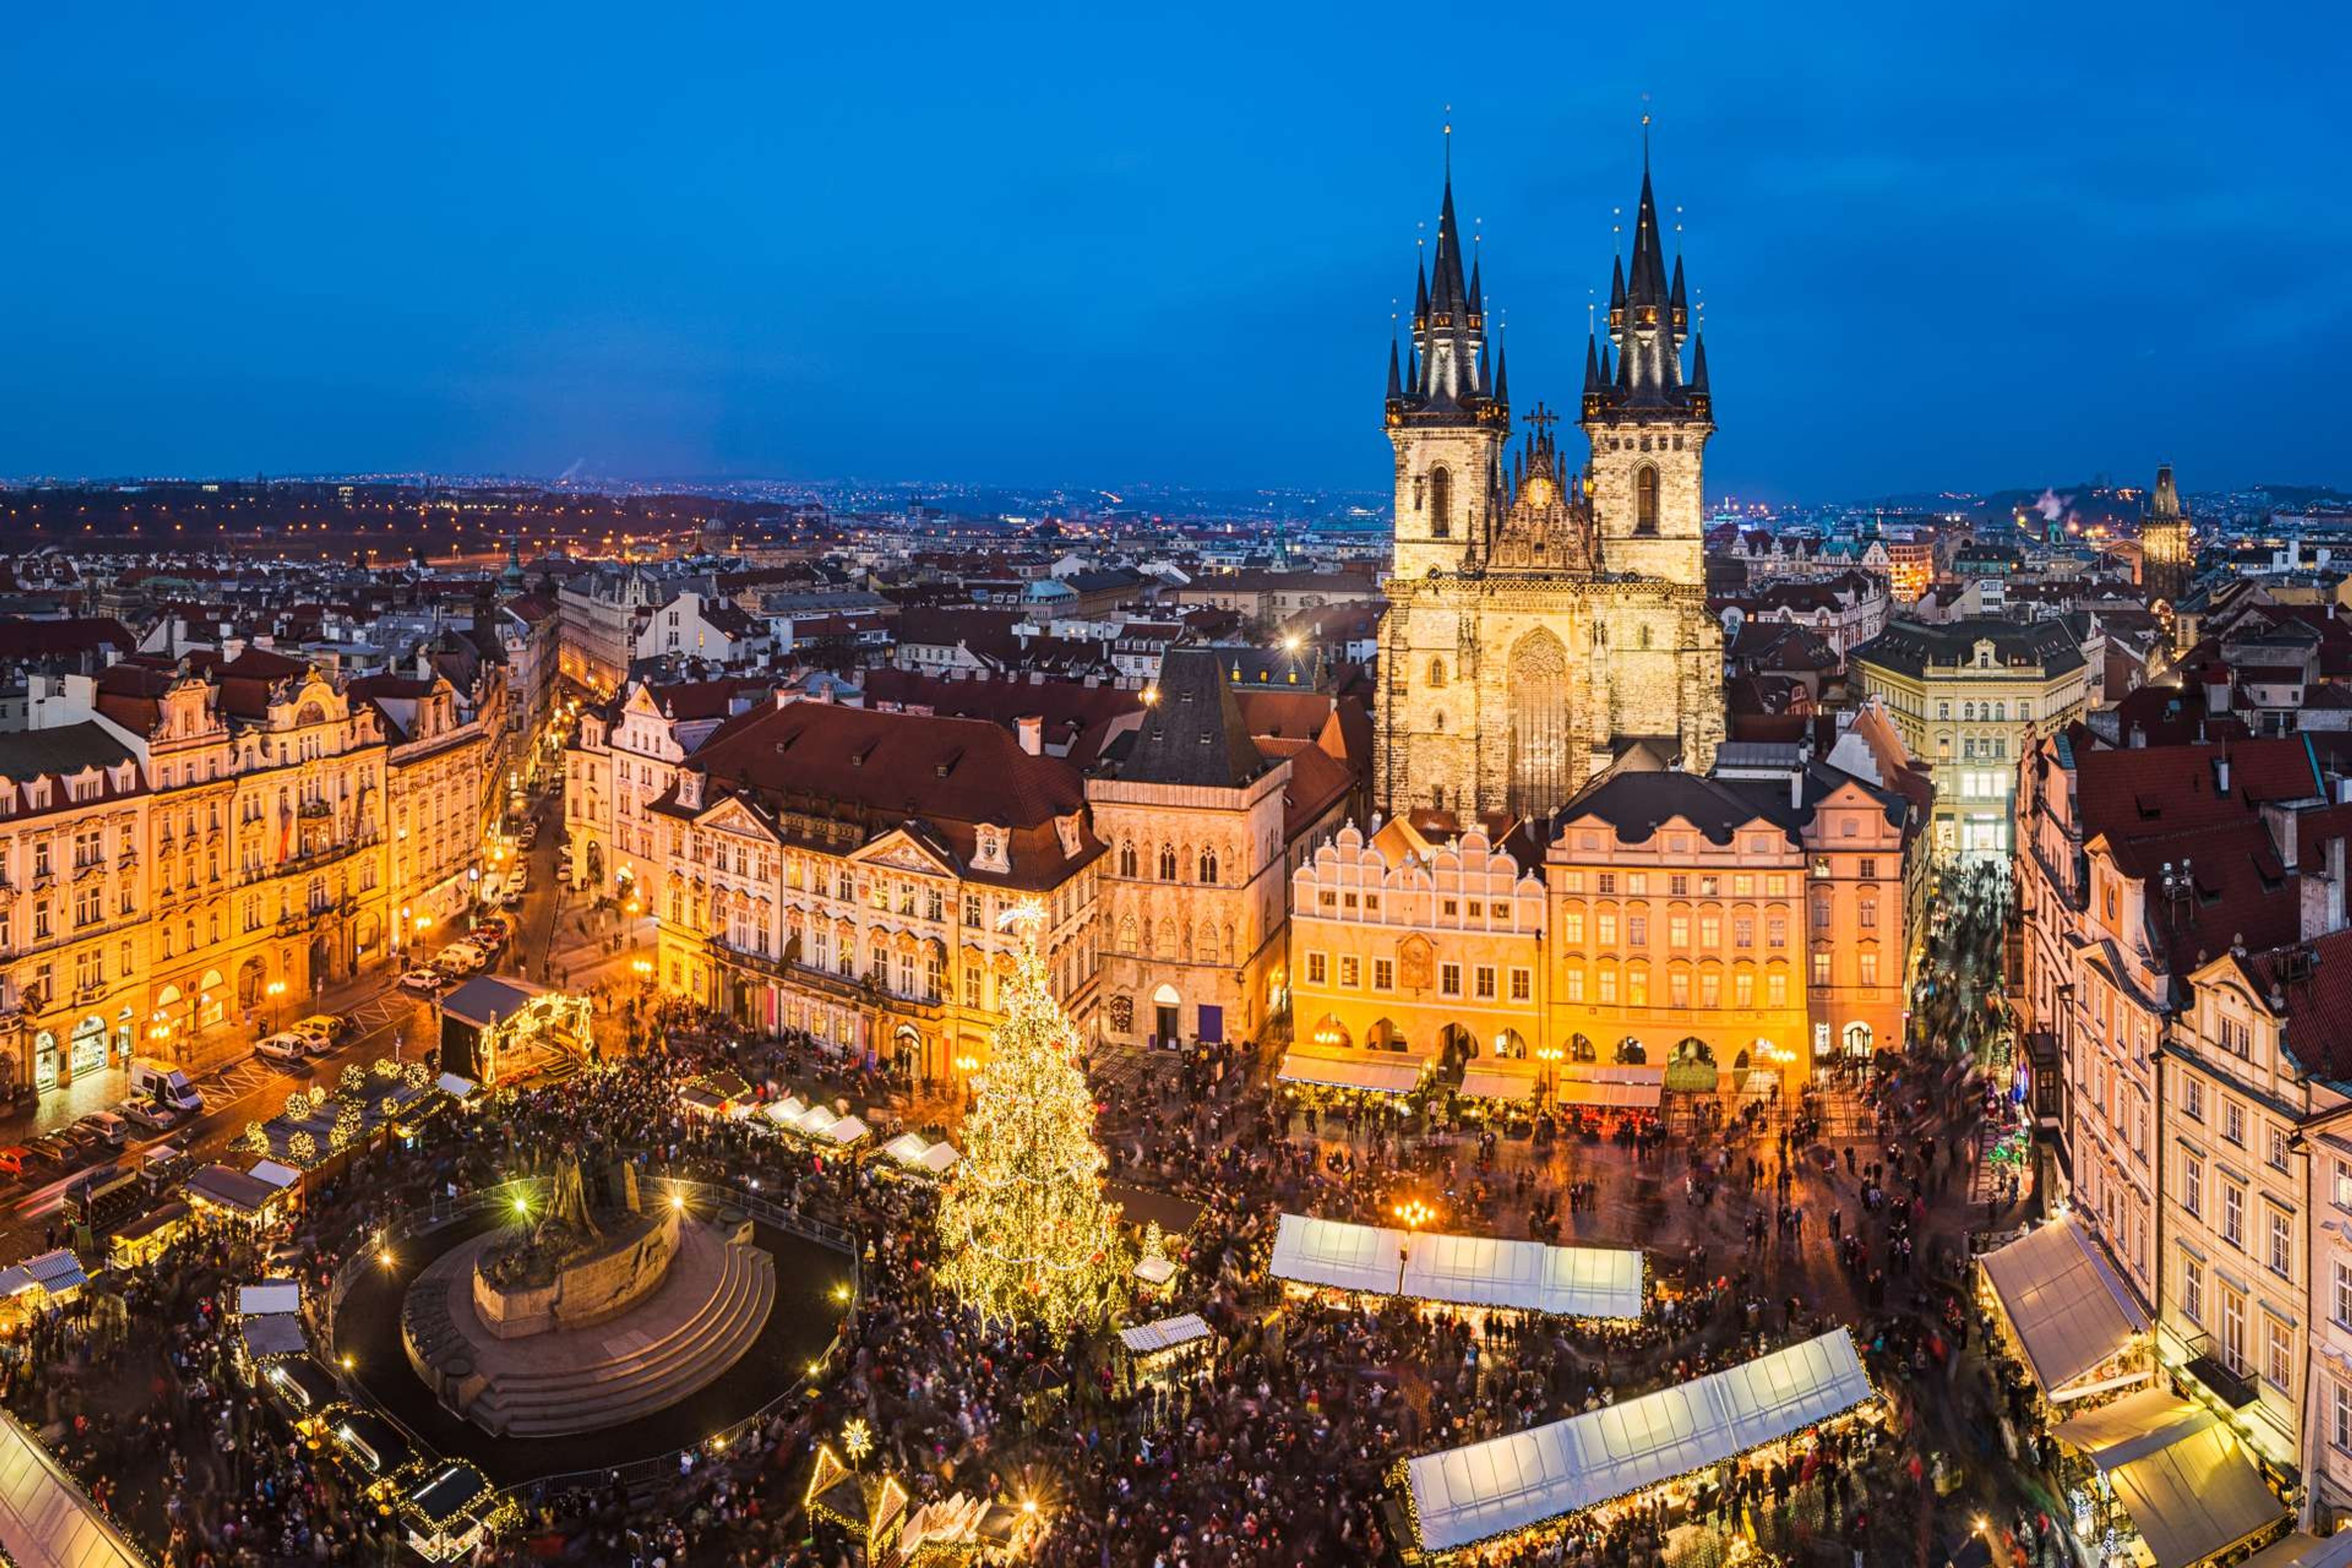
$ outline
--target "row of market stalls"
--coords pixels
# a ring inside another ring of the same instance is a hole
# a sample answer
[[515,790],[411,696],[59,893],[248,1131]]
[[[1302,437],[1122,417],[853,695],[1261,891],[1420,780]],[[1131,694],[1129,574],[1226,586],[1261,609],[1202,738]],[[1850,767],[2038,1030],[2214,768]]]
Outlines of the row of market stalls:
[[1333,1089],[1401,1098],[1447,1088],[1465,1099],[1512,1105],[1543,1100],[1556,1108],[1654,1113],[1661,1105],[1669,1070],[1664,1066],[1563,1061],[1540,1069],[1528,1062],[1473,1060],[1465,1067],[1459,1086],[1446,1086],[1435,1075],[1435,1059],[1376,1049],[1318,1049],[1308,1047],[1286,1052],[1276,1075],[1280,1081],[1309,1089]]
[[238,1287],[233,1316],[239,1369],[304,1444],[324,1454],[348,1475],[370,1502],[398,1521],[408,1546],[428,1563],[457,1563],[472,1559],[490,1532],[513,1513],[484,1474],[471,1463],[433,1456],[381,1413],[350,1398],[333,1374],[311,1352],[299,1284],[278,1279]]
[[944,1179],[960,1161],[959,1152],[946,1141],[932,1141],[912,1132],[902,1133],[874,1149],[867,1148],[875,1134],[870,1121],[848,1110],[792,1094],[774,1100],[761,1100],[754,1088],[739,1074],[722,1070],[693,1080],[679,1090],[679,1102],[694,1114],[750,1124],[827,1152],[843,1154],[868,1153],[885,1167],[936,1180]]
[[[358,1151],[415,1137],[430,1119],[472,1103],[480,1091],[475,1081],[452,1073],[431,1073],[418,1063],[398,1064],[385,1058],[366,1069],[349,1072],[340,1085],[293,1094],[279,1114],[249,1129],[246,1142],[250,1152],[203,1167],[187,1176],[181,1196],[194,1213],[257,1224],[282,1218],[298,1205],[307,1185],[340,1173]],[[169,1240],[151,1226],[135,1238],[141,1246],[155,1247]]]
[[2179,1396],[2157,1355],[2148,1318],[2097,1244],[2074,1218],[2061,1216],[1979,1258],[1979,1295],[1996,1324],[1996,1347],[2012,1353],[2030,1386],[2026,1403],[2056,1440],[2071,1530],[2092,1563],[2181,1568],[2239,1561],[2259,1547],[2266,1568],[2306,1568],[2352,1558],[2352,1539],[2337,1545],[2289,1535],[2289,1509],[2263,1475],[2251,1448],[2210,1409]]
[[1746,1457],[1769,1457],[1831,1425],[1874,1411],[1875,1396],[1849,1331],[1842,1328],[1720,1372],[1547,1425],[1402,1461],[1391,1472],[1407,1563],[1444,1563],[1517,1540],[1532,1542],[1591,1514],[1604,1518],[1664,1502],[1670,1517],[1686,1514],[1717,1485],[1717,1468]]
[[1497,1310],[1588,1319],[1635,1321],[1643,1315],[1646,1279],[1645,1256],[1637,1250],[1557,1247],[1537,1242],[1429,1233],[1285,1214],[1279,1218],[1270,1269],[1274,1276],[1294,1289],[1363,1296],[1395,1297],[1470,1310]]

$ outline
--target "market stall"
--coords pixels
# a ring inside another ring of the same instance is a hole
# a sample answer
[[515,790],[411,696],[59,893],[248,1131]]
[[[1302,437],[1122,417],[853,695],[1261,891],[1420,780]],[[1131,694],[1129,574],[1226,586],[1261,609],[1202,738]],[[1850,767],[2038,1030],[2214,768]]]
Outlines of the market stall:
[[1804,1435],[1867,1405],[1875,1397],[1848,1330],[1841,1329],[1718,1373],[1551,1424],[1407,1460],[1394,1472],[1403,1492],[1411,1534],[1403,1553],[1408,1563],[1441,1562],[1467,1548],[1548,1531],[1579,1515],[1612,1505],[1643,1506],[1656,1490],[1687,1484],[1718,1465]]
[[889,1166],[909,1174],[919,1175],[932,1180],[942,1180],[958,1163],[960,1154],[953,1145],[944,1141],[933,1142],[913,1132],[900,1133],[882,1146],[879,1152],[887,1157]]
[[1989,1300],[2044,1398],[2055,1405],[2147,1381],[2155,1373],[2148,1339],[2149,1321],[2097,1247],[2071,1217],[2048,1223],[1979,1259],[1983,1296]]
[[2151,1558],[2158,1568],[2191,1568],[2285,1531],[2287,1509],[2272,1492],[2240,1441],[2210,1412],[2156,1386],[2069,1418],[2053,1430],[2068,1455],[2075,1536],[2111,1562]]
[[1276,1077],[1282,1081],[1307,1087],[1356,1090],[1368,1093],[1400,1096],[1412,1093],[1420,1085],[1429,1066],[1425,1058],[1380,1052],[1346,1056],[1329,1056],[1292,1051],[1284,1056]]
[[1207,1363],[1214,1343],[1214,1336],[1203,1319],[1189,1313],[1118,1330],[1128,1387],[1134,1388],[1156,1384],[1172,1387]]
[[502,1503],[488,1479],[471,1463],[449,1460],[403,1490],[397,1511],[407,1544],[428,1563],[457,1563],[471,1558],[488,1536],[492,1521],[501,1514],[513,1512],[511,1505]]
[[1496,1309],[1569,1317],[1634,1321],[1643,1313],[1645,1258],[1639,1251],[1554,1247],[1538,1242],[1433,1234],[1286,1215],[1279,1219],[1271,1267],[1272,1275],[1296,1287],[1410,1299],[1466,1309]]
[[89,1284],[88,1274],[71,1248],[55,1248],[0,1270],[0,1300],[16,1309],[31,1313],[70,1301]]

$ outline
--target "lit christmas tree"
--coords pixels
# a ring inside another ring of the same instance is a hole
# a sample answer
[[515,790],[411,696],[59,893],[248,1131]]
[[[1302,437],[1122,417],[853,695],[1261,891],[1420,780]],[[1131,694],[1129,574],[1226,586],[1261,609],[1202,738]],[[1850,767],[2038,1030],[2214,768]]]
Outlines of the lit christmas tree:
[[1104,1155],[1094,1142],[1092,1095],[1076,1059],[1080,1043],[1076,1028],[1051,994],[1047,966],[1036,945],[1043,908],[1031,900],[1010,913],[1006,921],[1022,931],[1023,944],[1005,997],[1005,1021],[996,1029],[985,1080],[965,1125],[965,1159],[942,1201],[939,1223],[942,1283],[986,1317],[1037,1321],[1056,1336],[1099,1320],[1110,1307],[1121,1277],[1122,1247],[1114,1213],[1100,1192]]

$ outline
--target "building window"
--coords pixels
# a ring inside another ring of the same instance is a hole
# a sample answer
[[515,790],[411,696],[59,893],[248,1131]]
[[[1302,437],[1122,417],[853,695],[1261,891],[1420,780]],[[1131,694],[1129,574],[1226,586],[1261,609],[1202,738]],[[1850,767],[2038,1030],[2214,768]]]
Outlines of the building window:
[[2244,1302],[2239,1295],[2225,1289],[2221,1307],[2221,1356],[2224,1365],[2234,1374],[2243,1377],[2247,1367],[2244,1326]]
[[2192,1077],[2183,1079],[2182,1112],[2185,1116],[2200,1122],[2204,1121],[2204,1095],[2201,1081]]
[[1355,955],[1341,955],[1339,962],[1339,984],[1341,988],[1352,990],[1359,988],[1360,980],[1360,962]]
[[1308,952],[1306,962],[1307,984],[1319,986],[1327,984],[1328,963],[1327,955],[1321,952]]
[[1495,999],[1496,993],[1496,972],[1493,966],[1480,965],[1474,969],[1475,998],[1486,1002]]
[[1570,910],[1563,915],[1563,940],[1571,944],[1580,944],[1584,940],[1584,917],[1581,910]]
[[2203,1313],[2204,1266],[2195,1258],[2183,1255],[2181,1273],[2181,1310],[2187,1320],[2202,1327]]
[[1617,1000],[1617,973],[1613,967],[1603,965],[1597,973],[1598,1002],[1602,1005],[1614,1005]]
[[1177,878],[1177,862],[1176,852],[1172,846],[1162,845],[1158,853],[1158,868],[1159,880],[1173,882]]
[[2332,1431],[2334,1445],[2341,1449],[2352,1452],[2352,1386],[2332,1381]]
[[1444,995],[1458,997],[1462,993],[1462,966],[1456,963],[1447,963],[1440,966],[1440,993]]
[[2292,1221],[2285,1214],[2273,1210],[2269,1216],[2270,1226],[2268,1265],[2272,1271],[2284,1279],[2293,1279]]
[[1443,466],[1432,468],[1428,474],[1430,531],[1433,539],[1445,539],[1451,536],[1451,492],[1452,483],[1450,470]]
[[1816,986],[1828,986],[1832,982],[1832,954],[1827,951],[1816,951],[1811,955],[1811,984]]
[[2292,1348],[2293,1331],[2273,1318],[2267,1322],[2267,1351],[2264,1368],[2264,1379],[2280,1391],[2291,1394],[2293,1389]]
[[1878,954],[1874,949],[1863,948],[1857,954],[1859,984],[1866,987],[1878,985]]
[[1375,958],[1372,964],[1372,988],[1376,991],[1385,992],[1392,990],[1394,985],[1394,961],[1387,958]]
[[1526,1002],[1531,999],[1531,972],[1525,968],[1513,968],[1510,973],[1510,999],[1515,1002]]
[[1597,938],[1600,944],[1605,947],[1615,945],[1618,938],[1617,917],[1612,911],[1601,910],[1596,916]]
[[1777,969],[1768,975],[1767,985],[1767,1004],[1776,1007],[1787,1005],[1787,976]]
[[2182,1208],[2191,1216],[2201,1217],[2202,1162],[2192,1158],[2184,1159],[2182,1173]]
[[1629,1005],[1640,1007],[1647,1006],[1649,1002],[1648,986],[1648,973],[1645,967],[1636,965],[1628,970],[1627,976],[1627,1001]]
[[2288,1146],[2286,1135],[2282,1130],[2274,1127],[2269,1130],[2267,1137],[2267,1162],[2274,1170],[2286,1171],[2288,1164]]
[[2242,1147],[2245,1142],[2244,1113],[2242,1104],[2225,1099],[2222,1104],[2221,1134],[2231,1143]]
[[1686,913],[1677,911],[1669,913],[1669,945],[1675,950],[1686,949],[1689,943],[1689,920]]
[[1582,1003],[1585,999],[1585,972],[1581,966],[1570,966],[1564,973],[1565,999],[1571,1003]]
[[1659,498],[1659,474],[1654,466],[1644,464],[1637,471],[1635,477],[1635,531],[1642,533],[1656,533],[1658,527]]
[[2244,1250],[2243,1220],[2244,1201],[2243,1189],[2234,1184],[2225,1181],[2221,1189],[2221,1232],[2222,1238],[2234,1247]]

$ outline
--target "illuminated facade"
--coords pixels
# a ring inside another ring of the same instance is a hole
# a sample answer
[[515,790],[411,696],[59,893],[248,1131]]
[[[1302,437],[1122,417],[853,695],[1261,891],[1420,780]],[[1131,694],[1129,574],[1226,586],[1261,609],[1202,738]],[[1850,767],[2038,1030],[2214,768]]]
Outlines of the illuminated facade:
[[657,854],[642,877],[659,931],[653,961],[658,984],[768,1031],[800,1030],[911,1082],[955,1083],[983,1068],[1022,938],[1003,920],[1024,900],[1038,900],[1046,914],[1037,938],[1056,999],[1091,1035],[1097,993],[1097,895],[1100,844],[1088,827],[1080,777],[1064,762],[1026,752],[1005,729],[986,721],[877,712],[801,701],[751,715],[709,740],[652,806]]
[[1489,357],[1477,265],[1466,281],[1449,178],[1442,205],[1433,268],[1418,281],[1410,351],[1392,349],[1384,417],[1394,452],[1394,556],[1381,634],[1376,803],[1391,815],[1426,806],[1470,817],[1497,811],[1529,819],[1554,810],[1633,739],[1658,742],[1693,770],[1708,767],[1725,731],[1721,629],[1706,612],[1702,560],[1704,447],[1713,429],[1705,348],[1693,332],[1679,259],[1669,280],[1654,197],[1645,170],[1630,271],[1621,260],[1610,300],[1607,343],[1590,342],[1580,415],[1591,452],[1582,473],[1570,474],[1539,405],[1526,447],[1506,467],[1510,425],[1507,365]]
[[2141,586],[2150,604],[2175,605],[2184,593],[2194,573],[2193,525],[2182,507],[2169,464],[2159,467],[2147,516],[2141,524]]
[[402,953],[421,941],[438,945],[429,933],[436,925],[461,919],[479,893],[489,834],[505,788],[493,743],[498,731],[491,712],[471,710],[447,679],[434,678],[373,677],[352,682],[350,694],[372,706],[387,738],[385,805],[390,868],[391,947]]
[[0,1090],[51,1089],[126,1058],[143,1040],[150,994],[145,966],[148,931],[147,774],[135,751],[97,721],[0,735]]

